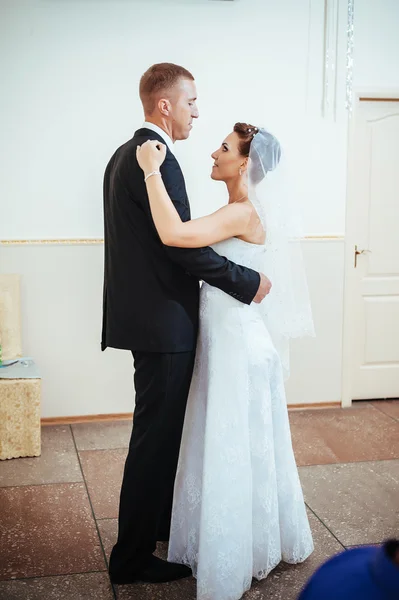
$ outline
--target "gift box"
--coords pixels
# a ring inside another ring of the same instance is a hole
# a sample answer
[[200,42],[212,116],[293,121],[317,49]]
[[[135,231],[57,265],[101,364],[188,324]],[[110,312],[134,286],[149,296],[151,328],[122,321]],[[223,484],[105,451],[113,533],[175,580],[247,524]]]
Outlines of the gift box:
[[20,379],[16,380],[8,379],[0,379],[0,460],[14,458],[40,456],[41,450],[40,411],[41,379]]
[[0,274],[0,427],[0,460],[14,458],[39,456],[41,452],[41,379],[37,368],[32,358],[20,358],[22,354],[21,338],[20,293],[20,277],[16,274]]
[[14,458],[39,456],[41,452],[41,380],[35,364],[31,358],[3,362],[0,368],[0,460]]

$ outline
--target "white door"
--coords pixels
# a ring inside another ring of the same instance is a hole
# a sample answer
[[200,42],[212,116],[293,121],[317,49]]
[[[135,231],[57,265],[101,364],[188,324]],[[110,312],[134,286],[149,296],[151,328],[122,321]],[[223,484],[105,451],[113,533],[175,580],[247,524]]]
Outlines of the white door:
[[347,209],[344,339],[343,405],[349,405],[352,399],[392,398],[399,397],[399,93],[395,99],[358,99],[352,119],[349,158]]

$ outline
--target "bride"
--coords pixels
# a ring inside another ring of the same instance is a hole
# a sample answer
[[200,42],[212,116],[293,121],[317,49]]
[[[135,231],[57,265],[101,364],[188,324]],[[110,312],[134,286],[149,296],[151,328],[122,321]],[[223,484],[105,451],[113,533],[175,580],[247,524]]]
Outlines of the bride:
[[217,252],[238,263],[266,273],[273,283],[272,291],[262,305],[245,305],[205,282],[201,288],[199,333],[194,371],[187,407],[175,486],[168,560],[189,565],[197,579],[197,600],[238,600],[251,585],[252,578],[263,579],[281,562],[298,563],[303,561],[313,552],[313,544],[292,447],[283,378],[288,372],[288,338],[314,334],[305,276],[299,261],[293,262],[300,252],[299,243],[295,242],[295,225],[283,201],[274,200],[264,189],[268,173],[277,167],[281,154],[279,142],[268,131],[238,122],[213,155],[212,179],[226,182],[230,203],[211,215],[183,223],[169,198],[159,170],[166,156],[166,146],[157,141],[148,141],[137,149],[137,159],[144,172],[153,220],[163,244],[185,248],[212,245]]

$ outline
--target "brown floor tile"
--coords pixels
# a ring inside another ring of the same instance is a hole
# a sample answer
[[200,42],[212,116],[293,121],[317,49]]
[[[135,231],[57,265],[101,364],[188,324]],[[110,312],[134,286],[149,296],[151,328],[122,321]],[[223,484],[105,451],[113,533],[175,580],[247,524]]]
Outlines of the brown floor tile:
[[311,465],[382,460],[399,458],[399,423],[389,417],[369,404],[363,405],[347,409],[335,409],[295,411],[290,412],[290,420],[293,443],[296,459],[298,465]]
[[384,401],[374,401],[369,403],[386,414],[399,421],[399,400],[388,400]]
[[[194,577],[190,577],[184,579],[164,584],[150,584],[138,583],[121,586],[115,586],[116,596],[118,600],[196,600],[197,596],[196,591],[196,581]],[[243,600],[248,597],[243,596]]]
[[124,466],[127,453],[127,449],[116,449],[112,450],[103,450],[83,451],[79,453],[85,478],[87,482],[89,492],[95,514],[97,519],[112,518],[116,518],[118,514],[119,498]]
[[107,561],[109,562],[109,558],[112,548],[116,542],[117,539],[118,523],[117,519],[102,519],[97,521],[97,523],[99,530]]
[[6,581],[0,582],[0,598],[7,600],[113,600],[114,597],[107,573],[86,573],[82,574],[52,577],[46,577],[23,580]]
[[399,528],[399,460],[306,467],[300,467],[300,475],[306,502],[343,545],[376,544],[389,537],[397,536]]
[[308,514],[313,535],[315,548],[314,552],[304,563],[296,565],[290,565],[282,563],[273,571],[269,575],[266,579],[259,582],[254,582],[252,588],[243,596],[243,600],[295,600],[304,585],[317,568],[330,557],[344,550],[343,548],[317,518],[309,511]]
[[1,523],[0,538],[1,556],[0,554],[0,580],[8,579],[99,571],[105,569],[104,559],[91,511],[84,483],[14,487],[0,488]]
[[0,487],[9,486],[34,485],[46,483],[79,482],[83,479],[69,426],[44,426],[42,430],[42,453],[40,457],[28,458],[20,458],[0,461]]
[[159,584],[135,584],[120,586],[115,586],[117,599],[120,600],[196,600],[196,580],[192,577],[169,583]]
[[80,423],[72,425],[73,432],[78,450],[114,449],[117,448],[128,448],[132,429],[132,420],[126,420],[92,423]]

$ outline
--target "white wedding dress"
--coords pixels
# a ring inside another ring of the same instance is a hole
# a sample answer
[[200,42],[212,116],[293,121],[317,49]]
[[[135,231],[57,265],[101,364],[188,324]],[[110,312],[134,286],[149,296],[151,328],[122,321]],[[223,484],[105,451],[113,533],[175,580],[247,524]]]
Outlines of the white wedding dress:
[[[267,327],[267,319],[258,305],[247,306],[216,288],[203,283],[200,302],[200,326],[195,367],[188,402],[175,487],[168,560],[189,565],[197,579],[197,600],[238,600],[250,588],[252,577],[263,579],[282,560],[289,563],[303,562],[313,552],[313,543],[292,447],[281,363]],[[262,264],[263,248],[235,238],[214,245],[215,251],[237,263],[259,270]]]

